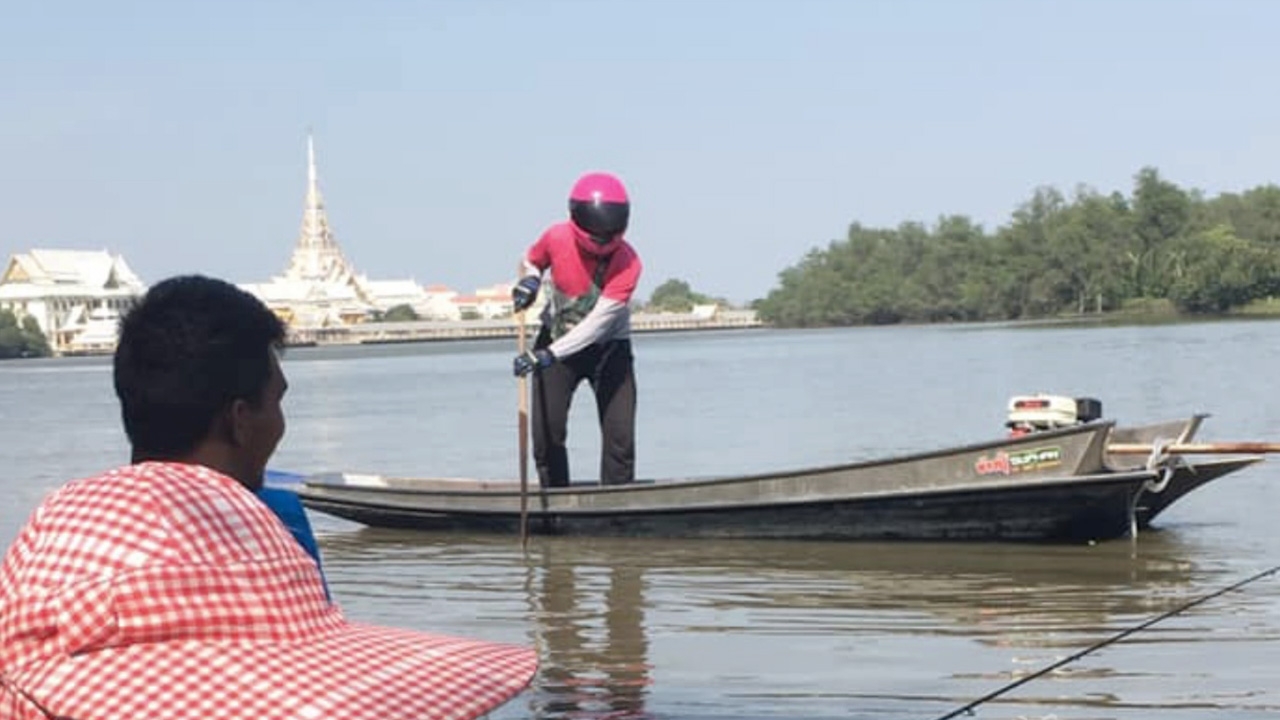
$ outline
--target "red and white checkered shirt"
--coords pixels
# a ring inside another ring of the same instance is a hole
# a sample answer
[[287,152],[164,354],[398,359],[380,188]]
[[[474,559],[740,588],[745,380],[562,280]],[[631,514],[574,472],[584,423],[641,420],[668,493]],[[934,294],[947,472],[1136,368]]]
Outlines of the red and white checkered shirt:
[[491,710],[524,688],[536,668],[536,654],[521,647],[350,623],[327,597],[317,565],[270,510],[234,480],[202,466],[146,462],[66,485],[38,508],[0,564],[0,718],[46,719],[46,713],[83,720],[145,717],[184,720],[323,718],[327,720],[472,718]]

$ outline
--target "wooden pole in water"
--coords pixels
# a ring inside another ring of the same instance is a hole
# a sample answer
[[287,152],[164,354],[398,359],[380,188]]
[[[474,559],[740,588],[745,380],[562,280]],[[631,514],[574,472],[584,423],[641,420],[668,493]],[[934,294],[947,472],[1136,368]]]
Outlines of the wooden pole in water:
[[[528,446],[529,424],[528,375],[518,377],[518,438],[520,494],[520,537],[522,546],[527,546],[528,538]],[[525,311],[517,312],[518,354],[523,355],[526,351]]]
[[1163,446],[1138,443],[1124,443],[1110,444],[1106,447],[1106,451],[1113,454],[1148,454],[1158,449],[1165,455],[1192,454],[1263,454],[1280,452],[1280,443],[1274,443],[1246,441],[1240,442],[1176,443]]

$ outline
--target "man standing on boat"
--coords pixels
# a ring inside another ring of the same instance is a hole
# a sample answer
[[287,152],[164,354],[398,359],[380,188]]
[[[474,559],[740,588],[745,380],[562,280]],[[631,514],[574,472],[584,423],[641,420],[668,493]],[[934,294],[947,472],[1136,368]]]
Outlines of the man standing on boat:
[[623,236],[628,224],[630,203],[623,183],[613,174],[594,172],[580,176],[569,194],[570,219],[550,226],[524,255],[521,277],[512,289],[513,310],[521,312],[529,308],[537,297],[544,275],[549,273],[547,299],[533,351],[515,357],[513,368],[516,376],[534,375],[532,432],[535,464],[543,487],[568,486],[570,475],[566,446],[568,418],[573,393],[585,378],[595,395],[602,436],[601,483],[620,484],[634,481],[636,391],[630,335],[630,302],[643,268],[639,256]]

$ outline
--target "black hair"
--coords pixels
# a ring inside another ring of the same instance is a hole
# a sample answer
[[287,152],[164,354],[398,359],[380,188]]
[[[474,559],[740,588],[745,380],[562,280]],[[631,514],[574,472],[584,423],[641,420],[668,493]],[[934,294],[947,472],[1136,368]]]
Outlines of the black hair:
[[270,378],[272,349],[283,347],[285,327],[281,320],[256,297],[222,280],[196,275],[171,277],[151,287],[122,317],[113,368],[115,390],[120,402],[124,427],[136,459],[178,459],[193,450],[209,434],[216,416],[237,399],[260,403]]

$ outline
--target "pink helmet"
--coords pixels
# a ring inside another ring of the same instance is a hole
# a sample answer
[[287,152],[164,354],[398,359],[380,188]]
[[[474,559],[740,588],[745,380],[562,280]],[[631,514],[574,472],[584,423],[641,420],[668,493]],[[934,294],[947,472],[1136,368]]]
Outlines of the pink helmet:
[[570,193],[569,204],[570,216],[575,225],[590,236],[595,242],[604,245],[611,243],[625,232],[629,217],[629,199],[623,183],[614,175],[602,172],[592,172],[581,176],[575,183]]

